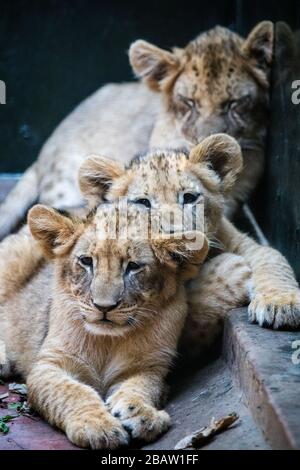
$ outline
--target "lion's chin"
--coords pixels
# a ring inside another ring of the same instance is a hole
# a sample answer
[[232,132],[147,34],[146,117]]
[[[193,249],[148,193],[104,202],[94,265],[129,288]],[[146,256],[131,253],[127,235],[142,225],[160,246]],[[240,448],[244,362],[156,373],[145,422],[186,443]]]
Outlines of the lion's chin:
[[119,325],[115,323],[110,323],[102,322],[92,323],[85,321],[84,325],[87,332],[94,335],[103,336],[124,336],[128,331],[132,329],[133,328],[128,325]]

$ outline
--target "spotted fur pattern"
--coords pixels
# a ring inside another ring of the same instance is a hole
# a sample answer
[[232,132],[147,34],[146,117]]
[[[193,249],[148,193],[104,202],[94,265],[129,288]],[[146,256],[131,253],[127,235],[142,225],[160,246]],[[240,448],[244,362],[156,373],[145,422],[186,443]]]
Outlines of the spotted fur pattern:
[[227,29],[219,26],[201,34],[182,49],[175,48],[172,52],[165,51],[144,41],[136,41],[130,48],[129,55],[131,64],[137,76],[143,80],[150,88],[160,93],[165,105],[157,118],[150,140],[150,147],[165,147],[170,144],[174,149],[184,146],[189,149],[211,134],[220,132],[229,134],[238,140],[242,148],[245,165],[226,200],[226,210],[228,215],[234,212],[238,204],[244,201],[255,186],[262,172],[264,160],[264,150],[266,131],[268,122],[269,80],[273,46],[273,24],[266,21],[257,25],[246,40]]
[[201,34],[184,48],[167,51],[141,40],[134,42],[129,49],[130,62],[136,75],[141,79],[143,83],[115,84],[106,85],[84,101],[58,126],[42,148],[37,160],[28,170],[0,207],[0,239],[8,234],[24,216],[28,208],[36,201],[59,208],[72,208],[80,206],[83,202],[77,183],[78,167],[89,154],[94,153],[116,157],[120,162],[127,163],[136,155],[155,147],[190,148],[212,133],[225,132],[237,138],[242,146],[245,166],[231,192],[227,194],[226,210],[230,215],[255,187],[263,168],[265,135],[268,122],[268,92],[273,43],[273,24],[267,21],[257,25],[245,39],[225,28],[217,27]]
[[[29,214],[29,226],[37,245],[51,261],[35,267],[32,274],[30,270],[35,255],[28,250],[21,255],[22,275],[12,276],[1,292],[0,323],[0,339],[6,344],[7,362],[0,370],[2,376],[14,372],[21,373],[27,380],[30,404],[52,424],[65,431],[70,440],[78,446],[114,449],[129,442],[129,435],[150,442],[168,429],[170,422],[168,414],[159,408],[164,388],[164,379],[176,354],[177,343],[185,321],[187,309],[184,282],[195,276],[208,251],[207,239],[200,233],[202,242],[197,249],[190,250],[184,238],[159,236],[152,239],[138,236],[131,240],[118,237],[111,229],[115,222],[117,235],[123,233],[123,220],[113,204],[105,204],[82,220],[40,205],[33,207]],[[4,242],[3,246],[10,248],[6,257],[6,270],[3,275],[18,266],[21,248],[28,242],[28,232],[24,231]],[[125,221],[126,227],[134,229],[143,208],[131,206]]]
[[[156,210],[160,209],[162,213],[162,225],[168,230],[177,228],[163,217],[170,209],[179,215],[176,219],[182,220],[182,213],[184,206],[184,194],[191,194],[195,197],[193,206],[203,208],[203,229],[211,244],[226,252],[231,252],[244,257],[253,274],[253,288],[251,292],[249,311],[249,320],[275,329],[286,328],[298,328],[300,324],[300,311],[299,306],[300,294],[299,287],[292,269],[286,259],[275,249],[261,246],[248,236],[238,231],[229,220],[223,217],[223,211],[227,195],[230,191],[242,168],[241,151],[237,142],[226,134],[217,134],[205,139],[188,153],[187,151],[165,150],[150,152],[145,156],[134,160],[127,168],[109,159],[92,157],[84,162],[80,171],[80,186],[87,199],[94,204],[104,196],[107,200],[114,200],[123,195],[133,202],[140,203],[146,200]],[[116,168],[111,173],[111,164]],[[105,175],[105,185],[101,183]]]

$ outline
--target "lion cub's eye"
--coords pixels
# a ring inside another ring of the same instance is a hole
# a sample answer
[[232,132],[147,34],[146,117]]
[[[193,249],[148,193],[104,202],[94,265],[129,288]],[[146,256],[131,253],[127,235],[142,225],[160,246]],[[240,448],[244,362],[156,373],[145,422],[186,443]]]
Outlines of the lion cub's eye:
[[250,95],[245,95],[235,100],[232,100],[229,107],[231,111],[238,113],[242,113],[246,108],[250,106],[251,102],[251,98]]
[[127,266],[126,269],[126,274],[129,274],[131,272],[135,272],[139,270],[139,269],[143,267],[143,265],[130,261]]
[[179,98],[181,102],[189,108],[191,109],[195,106],[195,102],[194,100],[183,96],[184,95],[179,95]]
[[195,105],[195,104],[194,100],[190,99],[187,99],[186,98],[185,103],[189,108],[193,108]]
[[84,266],[89,267],[93,266],[93,261],[92,257],[86,256],[81,256],[78,258],[80,263]]
[[190,193],[188,192],[183,195],[183,204],[191,204],[193,203],[199,198],[200,194],[201,193]]
[[151,208],[151,203],[149,199],[145,198],[141,198],[139,199],[138,199],[134,201],[136,204],[140,204],[143,205],[148,208]]

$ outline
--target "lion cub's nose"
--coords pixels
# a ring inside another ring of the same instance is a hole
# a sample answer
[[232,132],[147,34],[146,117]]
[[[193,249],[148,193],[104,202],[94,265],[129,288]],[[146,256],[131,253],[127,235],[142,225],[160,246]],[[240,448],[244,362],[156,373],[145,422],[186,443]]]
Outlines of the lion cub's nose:
[[119,301],[115,302],[102,302],[101,305],[98,303],[93,301],[93,305],[99,310],[105,314],[111,310],[112,310],[118,306],[120,302]]

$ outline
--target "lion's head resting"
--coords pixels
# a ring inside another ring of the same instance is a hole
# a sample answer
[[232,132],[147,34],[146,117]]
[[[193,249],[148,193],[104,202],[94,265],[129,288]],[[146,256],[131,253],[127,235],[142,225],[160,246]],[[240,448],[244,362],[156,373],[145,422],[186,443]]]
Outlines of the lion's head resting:
[[140,327],[150,320],[162,314],[163,308],[176,294],[181,283],[197,274],[198,267],[204,260],[208,251],[208,243],[202,233],[194,232],[183,237],[167,237],[163,234],[149,232],[147,222],[149,218],[145,208],[129,204],[126,208],[111,204],[104,204],[88,215],[87,220],[81,220],[39,204],[30,210],[28,220],[32,235],[40,244],[48,257],[55,259],[57,284],[72,307],[72,313],[84,326],[89,331],[95,334],[122,335],[134,328]]
[[118,162],[105,157],[93,156],[86,159],[79,170],[79,182],[81,190],[92,208],[98,205],[101,201],[106,200],[112,202],[124,196],[133,203],[160,211],[163,223],[166,215],[173,213],[174,217],[178,214],[179,221],[183,221],[182,212],[193,214],[196,208],[203,211],[204,220],[202,225],[189,226],[189,230],[197,228],[208,235],[213,232],[223,212],[224,197],[231,188],[242,169],[243,164],[240,146],[235,139],[225,134],[215,134],[205,139],[189,152],[178,150],[156,150],[133,160],[126,169]]
[[172,115],[186,140],[194,144],[214,132],[225,132],[237,138],[245,149],[262,143],[265,133],[267,118],[269,77],[273,50],[273,23],[264,20],[254,28],[245,40],[227,29],[218,26],[202,34],[182,49],[175,48],[171,53],[141,40],[134,42],[129,49],[130,62],[137,77],[141,78],[153,90],[161,92],[164,96],[168,111]]

